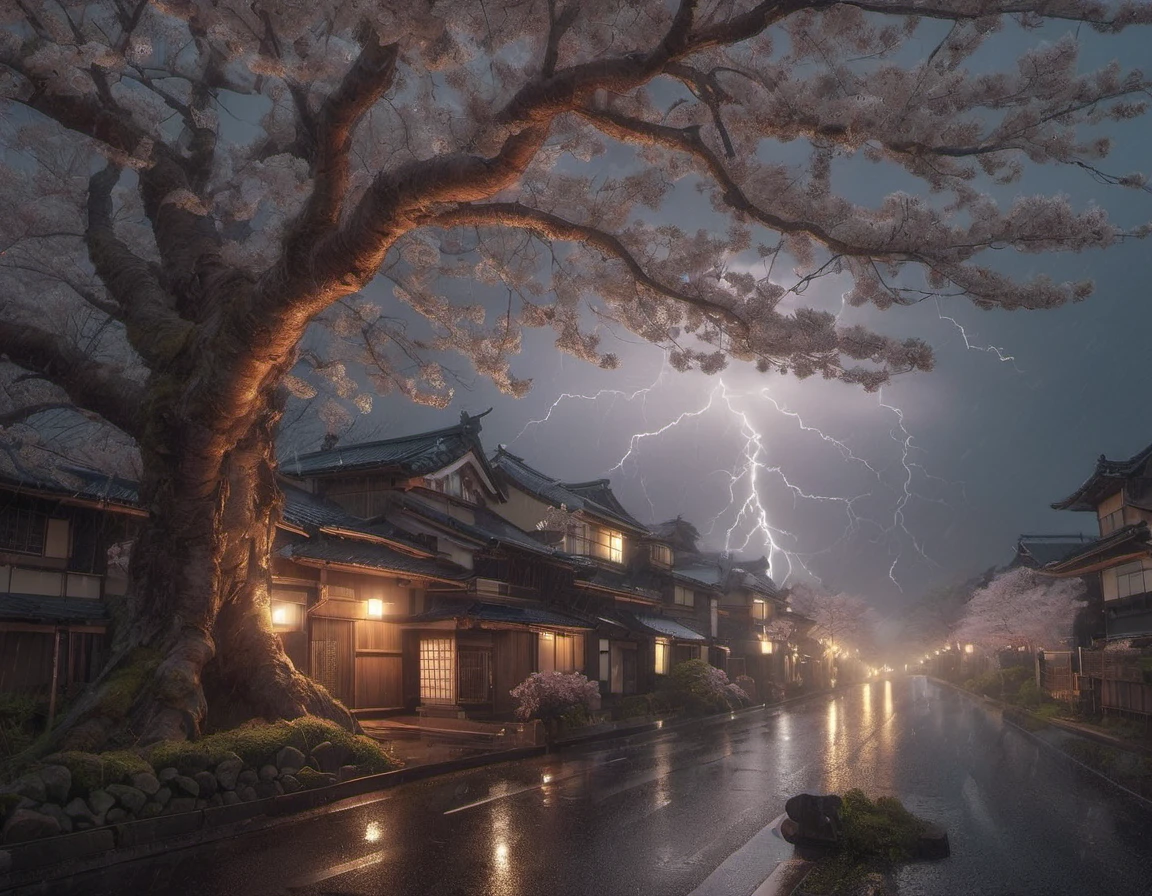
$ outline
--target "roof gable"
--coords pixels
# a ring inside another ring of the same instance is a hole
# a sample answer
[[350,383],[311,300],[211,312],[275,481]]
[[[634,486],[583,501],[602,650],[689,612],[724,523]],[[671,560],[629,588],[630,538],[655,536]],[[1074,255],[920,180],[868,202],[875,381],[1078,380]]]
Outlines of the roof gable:
[[514,485],[556,507],[563,505],[570,511],[580,511],[599,518],[611,524],[623,526],[646,536],[650,530],[625,510],[611,490],[609,480],[605,479],[575,483],[565,483],[552,478],[528,465],[523,459],[510,453],[501,446],[492,459],[492,466],[506,476]]
[[1146,472],[1152,459],[1152,445],[1150,445],[1126,460],[1109,460],[1103,454],[1098,457],[1095,469],[1089,478],[1074,492],[1066,498],[1051,505],[1054,510],[1094,511],[1099,503],[1122,488],[1127,481],[1142,475]]
[[502,496],[479,438],[481,427],[480,421],[490,410],[472,417],[462,412],[460,423],[452,427],[384,440],[341,446],[305,454],[281,461],[280,470],[285,474],[297,477],[329,476],[354,472],[392,472],[410,476],[427,476],[452,470],[466,462],[470,455],[494,495]]

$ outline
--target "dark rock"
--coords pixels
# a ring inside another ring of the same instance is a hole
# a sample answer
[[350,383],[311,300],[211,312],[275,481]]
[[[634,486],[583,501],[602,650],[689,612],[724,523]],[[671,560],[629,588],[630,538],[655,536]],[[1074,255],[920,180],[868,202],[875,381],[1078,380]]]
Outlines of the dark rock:
[[156,817],[162,814],[164,808],[160,803],[153,801],[149,801],[137,814],[138,819],[147,819]]
[[67,802],[72,783],[72,776],[68,768],[60,765],[48,765],[38,770],[37,775],[44,782],[47,801],[61,805]]
[[244,786],[253,786],[259,781],[259,777],[254,769],[246,768],[240,772],[237,781],[237,787]]
[[43,803],[47,798],[47,788],[43,779],[38,775],[30,773],[20,777],[9,785],[9,790],[38,803]]
[[193,779],[183,775],[178,775],[171,780],[171,786],[175,792],[181,793],[194,798],[199,796],[199,784]]
[[950,857],[950,847],[947,832],[942,826],[927,823],[913,851],[914,857],[924,859],[938,859]]
[[171,800],[166,808],[167,813],[178,813],[195,811],[197,800],[193,797],[189,796],[187,797],[178,797]]
[[109,810],[105,817],[106,824],[112,825],[129,820],[129,813],[122,808],[118,806]]
[[180,774],[178,769],[171,767],[160,770],[157,776],[161,784],[167,784]]
[[218,788],[218,782],[216,777],[211,771],[202,771],[197,773],[193,778],[198,787],[200,798],[207,799],[214,795]]
[[311,749],[312,765],[320,771],[329,774],[336,774],[340,767],[346,763],[347,755],[347,750],[326,740]]
[[795,827],[782,825],[781,832],[785,839],[797,845],[822,846],[835,846],[839,844],[841,829],[840,811],[843,803],[838,794],[824,795],[799,794],[788,800],[785,807],[790,820],[795,823]]
[[282,774],[294,775],[300,768],[304,766],[306,760],[304,754],[299,750],[291,746],[286,746],[277,753],[275,763]]
[[358,766],[352,765],[343,765],[338,771],[338,781],[343,782],[360,776],[360,770]]
[[224,804],[222,793],[217,792],[206,800],[206,806],[213,808],[220,806]]
[[64,811],[73,821],[74,825],[83,824],[93,826],[97,825],[97,820],[96,815],[88,804],[83,798],[77,797],[64,806]]
[[225,790],[233,790],[237,787],[238,778],[243,770],[243,761],[237,757],[227,759],[221,762],[216,766],[215,773],[219,788]]
[[245,802],[253,801],[258,798],[255,790],[251,785],[246,785],[238,788],[236,792],[240,799]]
[[161,787],[153,796],[153,800],[158,803],[163,807],[166,806],[172,797],[172,792],[171,788],[165,787]]
[[[231,790],[223,792],[222,797],[223,805],[236,805],[242,801],[237,792]],[[216,794],[219,796],[222,794]]]
[[279,781],[285,793],[293,793],[302,789],[302,786],[298,780],[292,775],[284,774]]
[[88,803],[92,809],[94,815],[102,819],[109,810],[115,806],[116,800],[106,790],[98,789],[93,791],[89,794]]
[[278,790],[276,781],[261,781],[256,784],[254,788],[257,798],[262,799],[273,797],[278,795],[283,791]]
[[131,780],[132,786],[149,796],[155,795],[160,788],[160,783],[158,779],[154,774],[146,772],[143,772],[132,775]]
[[0,875],[9,873],[12,863],[11,852],[0,850]]
[[59,821],[55,817],[30,809],[18,809],[10,815],[3,828],[3,842],[7,844],[24,842],[58,834],[62,831]]
[[266,764],[259,769],[258,775],[260,782],[267,782],[274,781],[279,775],[279,769],[274,765],[270,764]]
[[128,812],[133,813],[139,811],[148,800],[147,794],[137,788],[121,784],[110,784],[105,788],[107,793],[116,799],[120,806]]
[[64,811],[60,806],[52,803],[46,803],[38,810],[43,814],[48,815],[54,818],[58,821],[62,833],[70,833],[74,830],[73,821]]

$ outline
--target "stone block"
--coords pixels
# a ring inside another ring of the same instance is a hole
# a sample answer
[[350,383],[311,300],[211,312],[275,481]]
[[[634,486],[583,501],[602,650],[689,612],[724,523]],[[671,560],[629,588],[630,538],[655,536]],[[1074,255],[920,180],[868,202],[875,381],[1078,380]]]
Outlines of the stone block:
[[294,775],[300,768],[304,766],[306,760],[304,754],[296,748],[291,746],[284,746],[277,754],[275,762],[281,773]]
[[102,818],[109,810],[115,806],[116,802],[115,798],[105,790],[99,789],[92,791],[89,795],[88,802],[95,816]]
[[215,773],[219,788],[225,790],[234,790],[244,766],[242,761],[237,757],[224,760],[216,766]]
[[151,796],[155,795],[160,788],[160,783],[158,779],[154,774],[146,772],[135,773],[131,778],[132,785],[146,795]]
[[3,843],[8,844],[19,843],[55,835],[61,833],[61,825],[56,817],[31,809],[17,809],[9,817],[3,826]]
[[121,784],[109,784],[105,789],[108,794],[115,798],[118,804],[129,813],[137,813],[148,800],[148,796],[142,791],[132,786]]
[[192,776],[198,787],[198,796],[203,799],[207,799],[213,796],[216,792],[218,788],[218,782],[215,774],[209,771],[201,771]]
[[72,783],[72,776],[68,768],[58,765],[49,765],[38,770],[37,775],[44,782],[47,801],[61,805],[67,802]]
[[186,795],[194,798],[199,796],[199,785],[193,778],[183,775],[178,775],[171,780],[170,785],[174,792]]

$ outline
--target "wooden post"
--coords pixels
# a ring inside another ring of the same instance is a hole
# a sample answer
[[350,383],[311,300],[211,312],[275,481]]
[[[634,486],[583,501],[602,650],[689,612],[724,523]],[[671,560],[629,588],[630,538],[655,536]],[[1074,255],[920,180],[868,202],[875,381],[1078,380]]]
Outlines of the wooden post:
[[53,725],[56,708],[56,704],[58,684],[59,660],[61,629],[58,627],[54,629],[54,639],[51,682],[51,688],[47,724],[47,730],[50,731]]

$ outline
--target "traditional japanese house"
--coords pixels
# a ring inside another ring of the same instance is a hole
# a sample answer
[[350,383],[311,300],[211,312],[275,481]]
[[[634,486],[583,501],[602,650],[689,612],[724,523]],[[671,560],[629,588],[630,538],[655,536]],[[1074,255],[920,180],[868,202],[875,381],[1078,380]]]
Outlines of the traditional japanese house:
[[0,692],[18,692],[44,696],[52,713],[57,699],[97,675],[105,658],[110,620],[109,604],[125,592],[127,549],[144,512],[138,508],[135,484],[116,477],[73,466],[31,471],[23,466],[0,474]]
[[[379,561],[380,574],[408,593],[378,597],[385,609],[388,651],[400,680],[390,677],[394,705],[419,706],[426,713],[505,717],[515,709],[508,691],[535,670],[584,670],[586,621],[557,609],[558,597],[571,583],[572,572],[562,553],[491,511],[507,499],[485,457],[479,440],[480,418],[463,415],[458,426],[392,439],[328,449],[296,458],[282,468],[353,519],[341,534],[343,551],[354,541],[356,554],[343,572],[359,581],[334,578],[331,542],[322,548],[312,539],[293,546],[288,559],[298,563],[323,563],[329,571],[323,617],[313,610],[312,651],[316,655],[316,620],[331,619],[332,610],[362,612],[371,605],[362,592],[366,561],[360,532],[369,531],[388,541],[372,549],[403,553],[405,566],[398,568],[394,556]],[[347,655],[347,647],[336,647],[336,655]]]
[[[653,534],[621,505],[607,481],[561,482],[528,465],[523,459],[501,448],[491,460],[509,499],[494,510],[522,528],[542,530],[565,553],[577,568],[567,606],[595,623],[596,632],[586,643],[588,675],[599,679],[602,693],[609,698],[655,690],[658,676],[667,674],[677,660],[709,657],[710,637],[696,624],[698,612],[708,613],[708,599],[695,603],[696,582],[682,580],[679,604],[672,571],[673,553],[667,542]],[[701,584],[699,590],[706,595],[711,590]]]
[[465,590],[472,571],[439,555],[434,546],[380,518],[370,522],[356,519],[337,504],[283,482],[284,508],[275,561],[271,609],[272,624],[293,661],[361,716],[404,708],[410,701],[405,689],[404,622],[423,609],[426,594],[431,588]]
[[1090,691],[1092,701],[1098,708],[1152,715],[1152,686],[1146,684],[1140,656],[1152,647],[1152,538],[1149,527],[1152,522],[1152,444],[1126,460],[1110,460],[1102,455],[1088,479],[1071,495],[1051,506],[1055,509],[1095,513],[1100,536],[1043,565],[1039,571],[1054,576],[1098,577],[1102,594],[1104,641],[1122,650],[1080,651],[1080,691]]

